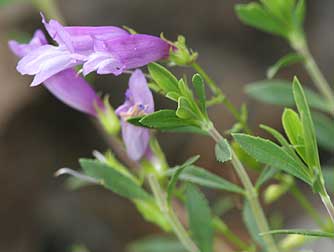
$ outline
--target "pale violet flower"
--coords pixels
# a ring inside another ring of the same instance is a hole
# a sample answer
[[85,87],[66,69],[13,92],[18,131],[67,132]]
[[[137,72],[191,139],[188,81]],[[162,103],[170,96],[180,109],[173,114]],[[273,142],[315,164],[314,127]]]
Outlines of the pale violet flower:
[[141,70],[137,69],[131,76],[129,82],[129,86],[126,92],[125,97],[125,101],[121,106],[117,108],[116,113],[121,118],[122,134],[123,140],[125,144],[127,152],[130,158],[136,161],[140,160],[145,154],[150,152],[149,142],[150,138],[150,133],[149,129],[141,127],[135,126],[127,122],[129,118],[147,114],[154,112],[154,102],[152,94],[149,88],[146,80],[144,75]]

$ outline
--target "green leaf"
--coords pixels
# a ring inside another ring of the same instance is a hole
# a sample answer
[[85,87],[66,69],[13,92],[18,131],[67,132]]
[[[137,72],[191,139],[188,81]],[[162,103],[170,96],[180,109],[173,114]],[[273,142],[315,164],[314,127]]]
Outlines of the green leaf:
[[194,163],[198,160],[200,156],[198,155],[193,157],[192,157],[185,162],[185,163],[180,166],[176,167],[173,171],[173,173],[170,180],[168,184],[167,191],[167,201],[170,202],[176,183],[183,170],[188,167]]
[[204,196],[196,187],[192,185],[188,185],[186,192],[186,209],[187,207],[189,225],[193,239],[199,248],[201,252],[213,252],[213,236],[214,232],[213,231],[212,218],[209,206],[207,201]]
[[166,97],[172,100],[177,102],[180,96],[180,94],[176,92],[168,92],[166,95]]
[[318,142],[320,146],[330,151],[334,151],[334,142],[332,138],[333,138],[334,134],[334,120],[324,115],[319,113],[313,112],[312,115],[314,119],[314,125]]
[[303,134],[305,150],[305,158],[309,167],[313,169],[316,168],[320,168],[320,164],[317,145],[315,134],[315,131],[311,115],[310,108],[309,108],[305,94],[301,85],[296,76],[293,81],[293,92],[295,101],[301,120],[303,127]]
[[294,18],[296,25],[302,27],[305,19],[306,9],[306,5],[305,0],[299,0],[295,8],[294,13]]
[[276,18],[271,16],[271,14],[267,12],[265,8],[263,8],[259,3],[252,2],[248,4],[237,4],[235,8],[236,13],[240,20],[246,24],[250,26],[254,27],[260,30],[285,37],[287,37],[288,33],[287,28],[281,21]]
[[222,138],[215,146],[215,155],[218,161],[222,163],[223,163],[232,159],[232,155],[229,143],[228,142],[225,138]]
[[298,178],[311,185],[312,185],[312,181],[307,169],[307,168],[300,165],[300,162],[296,161],[293,156],[292,156],[281,147],[277,145],[269,140],[244,134],[238,134],[233,134],[232,135],[236,141],[241,147],[246,152],[251,156],[260,162],[284,171]]
[[189,102],[188,103],[188,99],[182,96],[180,96],[178,100],[178,107],[176,111],[176,114],[179,118],[184,119],[189,119],[196,118],[196,114],[194,113],[192,108]]
[[137,209],[141,214],[145,220],[151,223],[155,224],[159,227],[164,231],[167,232],[171,231],[171,227],[169,223],[166,219],[165,217],[162,213],[160,209],[157,205],[155,201],[151,200],[134,200]]
[[262,171],[256,182],[255,187],[258,189],[264,184],[271,179],[277,174],[278,170],[275,168],[267,166]]
[[196,93],[199,100],[199,105],[201,110],[205,115],[207,114],[206,107],[206,98],[205,87],[201,75],[197,74],[195,74],[192,78],[192,82],[194,86],[195,90]]
[[150,200],[152,199],[150,195],[132,180],[126,176],[120,173],[111,167],[106,164],[96,160],[86,159],[80,159],[79,161],[81,166],[85,173],[87,175],[96,179],[100,181],[103,186],[117,194],[127,198],[132,199]]
[[285,131],[289,139],[291,144],[293,144],[296,150],[305,161],[305,149],[303,135],[303,126],[300,120],[299,116],[294,110],[290,109],[285,109],[282,116],[282,123]]
[[248,201],[246,200],[245,200],[242,213],[243,220],[249,233],[253,240],[257,242],[262,248],[265,248],[265,244],[262,237],[260,237],[259,232],[259,230],[253,214]]
[[148,70],[152,78],[165,93],[172,92],[180,93],[179,92],[178,85],[178,81],[176,77],[168,70],[164,67],[156,63],[152,63],[148,65]]
[[198,134],[207,136],[208,135],[207,131],[205,131],[197,127],[193,126],[181,126],[183,127],[179,127],[171,129],[162,129],[163,132],[167,132],[182,133],[187,133]]
[[127,119],[127,122],[132,124],[136,126],[143,126],[140,122],[140,120],[145,116],[138,116],[136,117],[132,117]]
[[305,236],[322,237],[332,238],[334,237],[334,233],[319,231],[321,230],[313,230],[295,229],[281,229],[279,230],[272,230],[268,232],[264,233],[261,233],[262,236],[272,234],[296,234]]
[[156,236],[147,237],[143,239],[133,242],[128,246],[127,251],[132,252],[186,252],[182,244],[176,239],[174,237],[160,236],[154,235]]
[[169,110],[165,109],[167,110],[161,110],[148,115],[143,117],[139,122],[142,125],[146,127],[158,129],[165,130],[183,127],[189,126],[193,123],[191,121],[182,119],[177,116],[175,111],[173,110]]
[[299,157],[296,153],[294,149],[289,143],[282,135],[281,133],[274,129],[268,126],[262,125],[260,125],[261,128],[265,130],[269,133],[273,135],[276,139],[282,146],[282,147],[287,153],[293,157],[295,161],[299,163],[299,167],[303,167],[305,166],[303,162],[301,161]]
[[272,79],[278,72],[281,69],[296,63],[302,62],[304,58],[298,54],[296,53],[292,53],[288,54],[279,59],[276,63],[269,68],[267,72],[267,77],[268,79]]
[[[291,82],[275,79],[270,80],[265,80],[248,84],[245,88],[245,91],[248,95],[257,100],[263,102],[276,105],[292,106],[295,105],[292,90]],[[315,109],[321,110],[327,112],[331,111],[330,105],[320,96],[311,90],[309,89],[305,89],[305,93],[309,102],[311,107]]]
[[[189,182],[213,189],[223,190],[226,191],[243,194],[244,193],[243,189],[236,185],[210,172],[202,168],[195,166],[191,165],[193,166],[186,167],[180,175],[178,179]],[[167,173],[170,174],[174,173],[174,172],[173,168],[172,170]]]

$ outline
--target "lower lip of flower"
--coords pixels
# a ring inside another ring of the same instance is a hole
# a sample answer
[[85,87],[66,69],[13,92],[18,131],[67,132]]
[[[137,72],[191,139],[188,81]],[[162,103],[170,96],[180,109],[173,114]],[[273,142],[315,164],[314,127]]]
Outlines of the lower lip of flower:
[[129,118],[141,116],[146,115],[145,110],[147,106],[146,106],[142,104],[136,104],[130,108],[127,112],[121,112],[120,115],[124,120],[128,120]]

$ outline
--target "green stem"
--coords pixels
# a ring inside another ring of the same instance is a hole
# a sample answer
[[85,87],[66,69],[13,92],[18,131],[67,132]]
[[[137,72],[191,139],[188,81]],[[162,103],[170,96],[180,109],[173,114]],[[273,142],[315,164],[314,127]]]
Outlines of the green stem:
[[296,37],[295,40],[291,40],[291,45],[304,59],[304,66],[314,83],[316,87],[324,98],[328,101],[328,102],[330,106],[331,110],[330,114],[334,116],[334,95],[333,91],[331,87],[319,68],[314,59],[310,51],[305,38],[302,36],[300,37]]
[[242,240],[234,233],[230,230],[230,229],[220,218],[216,217],[213,220],[213,225],[216,231],[220,233],[228,240],[234,245],[238,248],[243,251],[248,251],[250,247],[248,244],[247,244]]
[[187,232],[179,220],[172,208],[170,207],[169,206],[164,193],[161,188],[159,183],[157,179],[154,175],[149,175],[148,178],[149,184],[154,195],[157,203],[160,209],[164,215],[165,217],[169,222],[175,234],[186,249],[190,252],[199,252],[199,250],[196,245],[190,238]]
[[[257,192],[250,179],[245,169],[234,151],[231,148],[232,155],[232,159],[231,161],[233,166],[245,189],[247,199],[249,202],[254,218],[261,233],[267,233],[269,230],[269,226],[263,210],[259,202],[258,196]],[[268,252],[279,252],[274,240],[271,235],[266,235],[262,237],[266,244]],[[219,132],[213,127],[209,128],[209,133],[214,140],[219,143],[223,138]]]
[[323,193],[320,193],[320,196],[322,201],[325,206],[330,217],[333,225],[334,223],[334,207],[329,195],[328,194],[326,190],[325,189]]
[[248,127],[247,123],[242,117],[239,111],[233,104],[226,96],[218,86],[216,82],[209,77],[209,76],[204,70],[198,63],[194,62],[191,66],[192,66],[194,70],[198,72],[204,79],[211,90],[215,97],[212,98],[208,103],[209,106],[220,103],[223,103],[225,106],[230,112],[236,120],[240,122],[245,130],[246,133],[250,133],[250,129]]
[[295,198],[302,208],[304,208],[311,218],[313,218],[316,223],[324,230],[326,230],[327,229],[322,217],[321,217],[317,211],[311,204],[309,201],[295,184],[290,188],[291,190],[290,191],[294,198]]
[[49,18],[57,19],[59,22],[66,23],[63,21],[65,21],[59,10],[55,1],[56,0],[31,0],[31,2],[35,7],[37,10],[42,12]]

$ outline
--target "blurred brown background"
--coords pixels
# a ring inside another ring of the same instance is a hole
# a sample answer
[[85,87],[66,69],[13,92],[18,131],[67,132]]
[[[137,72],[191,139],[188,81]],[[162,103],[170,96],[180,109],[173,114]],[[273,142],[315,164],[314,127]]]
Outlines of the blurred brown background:
[[[123,251],[126,243],[132,240],[157,231],[152,225],[144,223],[131,205],[126,201],[102,189],[92,187],[72,192],[67,191],[63,185],[64,180],[53,178],[53,172],[64,166],[78,168],[77,157],[90,157],[93,149],[104,151],[108,146],[101,134],[87,116],[81,114],[62,104],[41,87],[29,88],[30,78],[20,76],[15,70],[17,59],[7,49],[7,40],[17,32],[25,32],[31,35],[35,29],[41,26],[39,13],[25,1],[21,3],[0,9],[0,170],[0,251],[9,252],[55,252],[66,251],[72,243],[83,243],[94,252]],[[254,81],[264,79],[267,67],[290,50],[286,43],[280,39],[244,26],[237,19],[233,10],[234,3],[243,1],[214,0],[204,1],[152,0],[140,1],[118,0],[58,0],[59,7],[68,24],[73,25],[126,25],[140,32],[158,35],[162,32],[173,41],[179,33],[185,35],[189,46],[200,53],[199,61],[213,78],[219,82],[227,95],[238,105],[246,101],[249,106],[251,126],[256,130],[260,122],[279,128],[281,108],[258,103],[246,97],[242,88],[244,84]],[[306,26],[311,49],[328,79],[333,84],[334,36],[333,28],[334,14],[334,2],[330,0],[308,1],[308,12]],[[214,160],[211,150],[212,142],[203,137],[187,135],[165,135],[160,137],[170,163],[175,164],[184,160],[190,155],[201,154],[200,165],[229,176],[228,170],[222,171]],[[95,88],[111,95],[112,103],[116,106],[122,102],[128,76],[117,78],[109,76],[100,76],[96,82]],[[232,125],[232,118],[221,105],[211,109],[211,114],[222,131]],[[296,66],[280,73],[280,77],[290,79],[295,73],[308,85],[309,80],[302,68]],[[290,220],[296,220],[296,209],[290,208]],[[159,107],[168,105],[165,100],[159,99]],[[331,251],[325,249],[323,242],[321,252]],[[216,197],[211,191],[209,196]],[[301,218],[300,223],[305,224]]]

